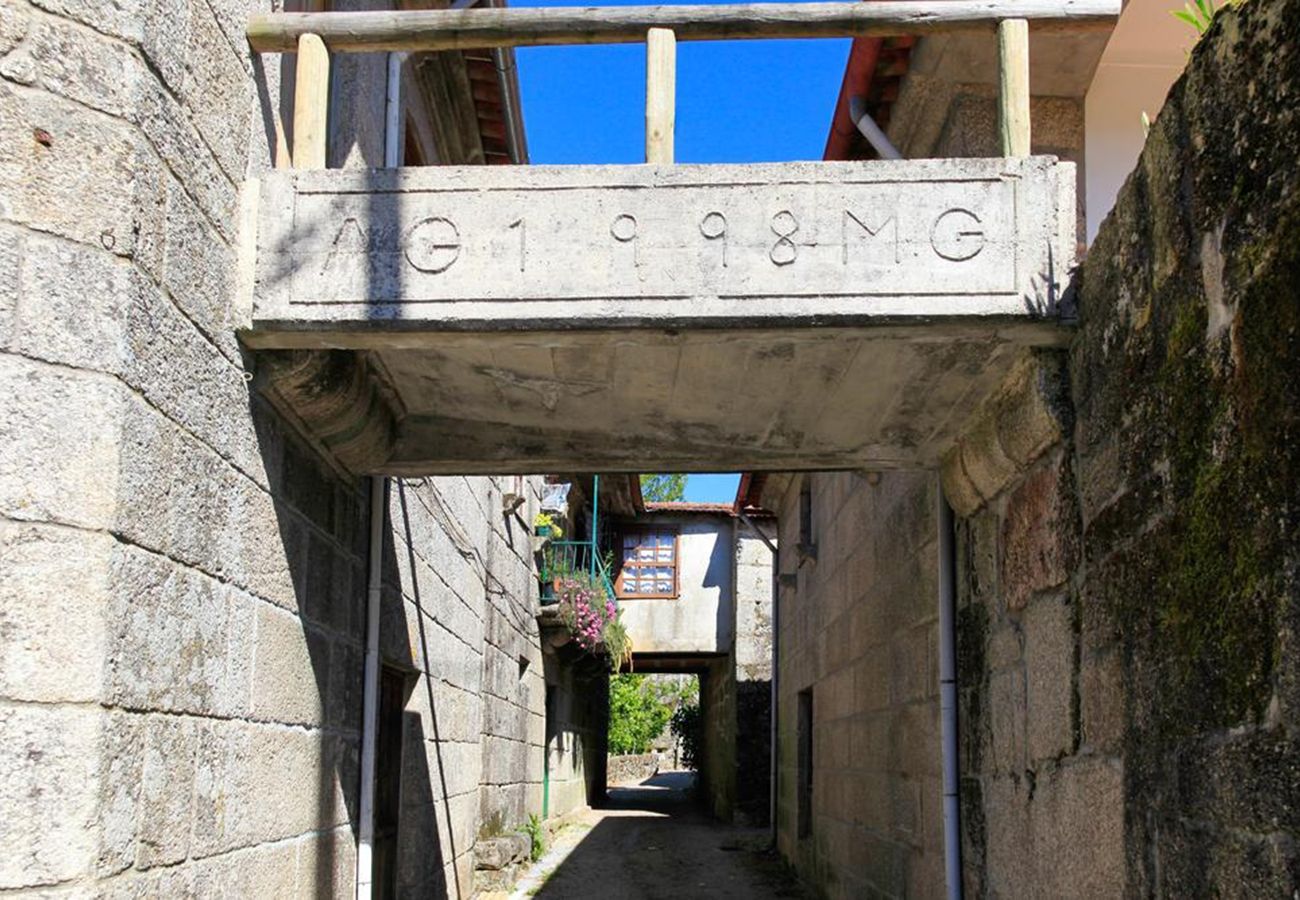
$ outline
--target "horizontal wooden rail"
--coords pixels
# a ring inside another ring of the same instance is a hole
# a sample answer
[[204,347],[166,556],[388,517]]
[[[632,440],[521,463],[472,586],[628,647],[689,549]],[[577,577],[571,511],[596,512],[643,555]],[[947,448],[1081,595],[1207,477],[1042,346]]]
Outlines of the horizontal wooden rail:
[[1111,27],[1121,11],[1121,0],[881,0],[869,2],[847,2],[742,4],[710,6],[577,7],[301,13],[275,13],[251,17],[246,33],[251,47],[258,52],[287,52],[295,50],[302,34],[317,34],[332,52],[416,51],[523,46],[643,42],[651,28],[672,29],[680,41],[742,39],[876,37],[994,29],[1002,19],[1027,19],[1036,31],[1076,31]]

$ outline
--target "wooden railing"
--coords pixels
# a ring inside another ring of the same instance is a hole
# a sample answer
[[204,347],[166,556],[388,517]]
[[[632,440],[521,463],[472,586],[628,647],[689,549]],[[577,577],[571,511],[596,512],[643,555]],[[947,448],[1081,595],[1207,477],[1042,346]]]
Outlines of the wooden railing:
[[747,4],[708,6],[580,7],[396,11],[279,13],[253,16],[246,31],[255,52],[298,52],[293,159],[295,167],[322,167],[325,159],[325,119],[330,53],[439,50],[527,46],[646,42],[647,48],[646,159],[655,163],[672,163],[675,110],[675,45],[677,40],[708,40],[901,36],[975,31],[996,32],[999,47],[1000,131],[1003,155],[1024,157],[1030,150],[1029,76],[1028,42],[1031,23],[1036,31],[1082,31],[1110,28],[1119,15],[1122,0],[854,0],[850,2]]

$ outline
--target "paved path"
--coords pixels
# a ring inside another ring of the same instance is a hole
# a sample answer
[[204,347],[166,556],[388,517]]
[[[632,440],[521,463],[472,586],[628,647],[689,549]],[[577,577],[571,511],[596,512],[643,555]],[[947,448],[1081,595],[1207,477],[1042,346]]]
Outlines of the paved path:
[[778,858],[767,852],[768,834],[765,829],[738,829],[717,823],[689,800],[692,772],[664,772],[638,785],[611,788],[609,808],[587,812],[578,827],[560,835],[555,846],[518,886],[514,896],[554,900],[678,900],[685,898],[751,900],[810,897],[789,878]]

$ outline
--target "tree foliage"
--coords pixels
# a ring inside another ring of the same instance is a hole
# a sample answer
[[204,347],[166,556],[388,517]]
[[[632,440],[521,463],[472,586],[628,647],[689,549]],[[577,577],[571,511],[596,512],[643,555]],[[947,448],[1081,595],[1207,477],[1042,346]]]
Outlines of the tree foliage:
[[610,677],[610,696],[609,752],[614,755],[647,752],[655,739],[663,732],[675,710],[682,704],[691,702],[698,694],[698,681],[693,679],[684,685],[648,679],[645,675],[621,674]]
[[684,499],[687,474],[641,474],[640,479],[640,485],[643,499],[648,502],[665,502],[680,501]]
[[681,743],[682,749],[682,761],[687,768],[698,771],[702,755],[702,746],[703,740],[701,710],[698,702],[682,703],[673,713],[671,719],[671,730]]

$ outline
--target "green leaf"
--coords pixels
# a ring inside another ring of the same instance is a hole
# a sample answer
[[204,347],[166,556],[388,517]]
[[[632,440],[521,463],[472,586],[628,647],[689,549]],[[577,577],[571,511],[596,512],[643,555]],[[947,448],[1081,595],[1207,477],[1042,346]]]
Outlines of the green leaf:
[[683,474],[644,474],[639,477],[643,499],[648,502],[665,502],[680,501],[684,499],[687,475]]

